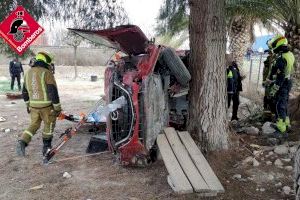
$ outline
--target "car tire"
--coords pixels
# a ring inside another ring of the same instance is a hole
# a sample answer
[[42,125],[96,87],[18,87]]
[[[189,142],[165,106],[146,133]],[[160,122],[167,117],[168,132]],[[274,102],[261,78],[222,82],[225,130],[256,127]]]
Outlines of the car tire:
[[164,48],[161,53],[161,59],[162,59],[164,64],[170,69],[172,75],[174,75],[179,83],[184,86],[187,86],[190,80],[191,80],[191,76],[188,70],[182,61],[176,53],[172,48]]

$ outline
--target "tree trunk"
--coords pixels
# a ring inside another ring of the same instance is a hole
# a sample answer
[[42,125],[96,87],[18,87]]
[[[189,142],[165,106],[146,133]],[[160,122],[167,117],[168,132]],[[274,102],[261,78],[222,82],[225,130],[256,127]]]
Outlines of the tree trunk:
[[225,34],[225,25],[224,16],[225,0],[189,0],[190,8],[190,45],[191,49],[190,66],[190,72],[192,76],[189,95],[190,104],[188,129],[192,135],[198,135],[202,150],[228,149],[228,139],[226,113],[226,83],[225,48],[226,39]]
[[233,21],[229,30],[230,43],[229,48],[233,58],[237,63],[240,69],[242,75],[245,76],[246,74],[243,66],[244,58],[245,55],[247,50],[250,46],[253,32],[252,27],[253,29],[251,21],[239,16],[237,16]]
[[285,33],[286,38],[287,38],[289,43],[291,47],[291,50],[294,54],[295,58],[295,70],[293,76],[293,86],[294,84],[293,90],[300,90],[300,26],[298,26],[294,24],[289,24],[288,26],[284,27]]
[[78,75],[77,62],[77,46],[74,46],[74,70],[75,74],[74,79],[77,79]]

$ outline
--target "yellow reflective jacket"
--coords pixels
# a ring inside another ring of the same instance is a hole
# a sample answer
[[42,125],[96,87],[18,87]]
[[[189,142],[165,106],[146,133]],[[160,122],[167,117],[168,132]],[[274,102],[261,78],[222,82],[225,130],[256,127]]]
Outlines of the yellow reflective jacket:
[[60,102],[56,82],[54,76],[50,70],[48,69],[48,65],[44,63],[39,61],[29,70],[27,72],[24,77],[24,83],[22,92],[24,100],[28,106],[35,108],[42,108],[50,106],[54,106],[54,110],[61,110]]

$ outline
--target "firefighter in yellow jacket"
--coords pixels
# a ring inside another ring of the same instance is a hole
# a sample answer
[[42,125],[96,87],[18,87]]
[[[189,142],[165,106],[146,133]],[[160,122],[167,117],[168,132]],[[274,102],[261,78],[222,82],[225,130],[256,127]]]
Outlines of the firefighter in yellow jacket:
[[51,55],[47,53],[43,52],[39,52],[36,56],[36,61],[29,71],[26,74],[24,78],[24,83],[22,92],[24,100],[27,106],[27,112],[30,113],[31,119],[31,123],[29,127],[24,131],[17,143],[17,154],[20,156],[25,156],[25,149],[38,129],[39,129],[42,122],[44,123],[44,128],[42,133],[43,143],[43,155],[48,151],[46,150],[51,149],[51,143],[53,135],[53,131],[55,126],[56,118],[61,112],[61,107],[57,88],[55,79],[53,74],[50,70],[50,65],[53,59]]

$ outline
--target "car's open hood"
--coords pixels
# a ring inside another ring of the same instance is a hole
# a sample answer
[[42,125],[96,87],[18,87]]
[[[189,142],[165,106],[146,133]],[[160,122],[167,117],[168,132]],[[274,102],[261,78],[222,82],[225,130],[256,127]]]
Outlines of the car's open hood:
[[140,28],[134,25],[125,25],[123,26],[119,26],[115,28],[106,29],[102,30],[91,30],[73,29],[69,28],[69,30],[91,41],[101,45],[120,50],[129,55],[136,55],[144,53],[148,42],[148,38],[145,35]]

